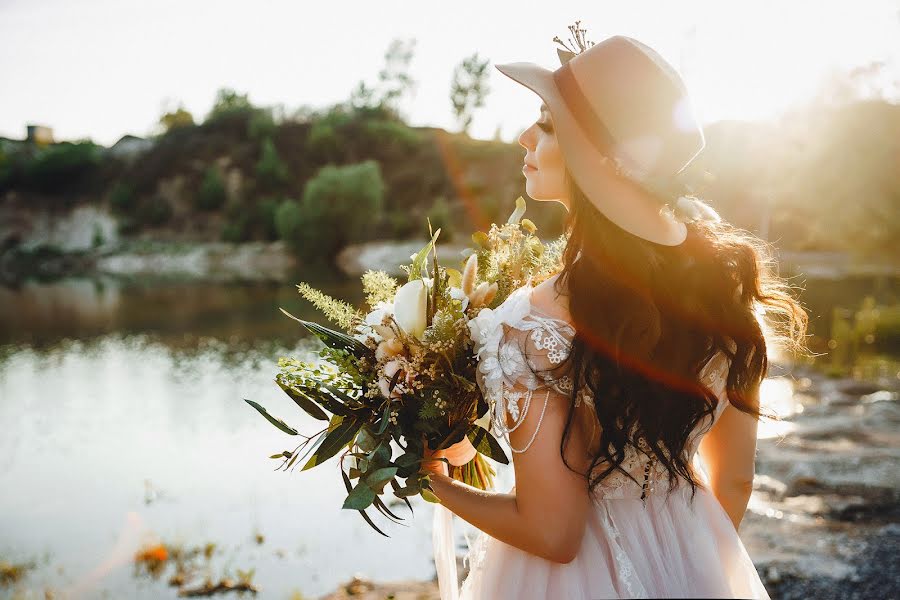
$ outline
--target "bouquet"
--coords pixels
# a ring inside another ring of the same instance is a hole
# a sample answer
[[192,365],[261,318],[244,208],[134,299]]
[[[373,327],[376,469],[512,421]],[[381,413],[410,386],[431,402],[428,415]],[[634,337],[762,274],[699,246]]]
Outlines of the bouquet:
[[[338,327],[333,329],[294,316],[280,309],[323,342],[318,361],[302,361],[286,357],[279,357],[276,383],[304,413],[328,424],[312,436],[305,436],[252,400],[244,399],[273,425],[288,435],[305,438],[296,448],[272,455],[285,470],[301,462],[305,471],[340,453],[340,471],[347,493],[342,508],[357,510],[371,527],[385,536],[365,512],[372,505],[388,519],[400,521],[381,498],[386,486],[412,510],[408,497],[419,494],[428,502],[437,502],[427,473],[419,473],[426,447],[434,452],[444,450],[450,476],[481,489],[492,489],[495,472],[485,457],[507,465],[508,458],[492,432],[490,407],[476,380],[478,357],[473,352],[473,335],[479,335],[477,317],[483,309],[495,307],[530,278],[540,280],[557,272],[565,241],[562,237],[546,245],[536,235],[536,226],[524,218],[525,203],[521,196],[505,225],[492,224],[488,232],[476,232],[456,268],[443,266],[438,257],[439,228],[427,244],[400,269],[408,275],[403,285],[383,271],[367,271],[361,278],[369,311],[364,314],[348,303],[329,296],[301,281],[297,290]],[[401,450],[396,456],[392,442]]]

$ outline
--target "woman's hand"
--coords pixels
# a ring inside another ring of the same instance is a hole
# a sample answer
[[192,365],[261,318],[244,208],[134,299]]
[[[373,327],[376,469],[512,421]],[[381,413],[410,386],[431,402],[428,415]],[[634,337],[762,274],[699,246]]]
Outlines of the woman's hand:
[[444,450],[434,451],[429,449],[427,443],[423,443],[424,454],[419,473],[434,473],[449,476],[449,467],[447,463],[438,459],[443,458]]

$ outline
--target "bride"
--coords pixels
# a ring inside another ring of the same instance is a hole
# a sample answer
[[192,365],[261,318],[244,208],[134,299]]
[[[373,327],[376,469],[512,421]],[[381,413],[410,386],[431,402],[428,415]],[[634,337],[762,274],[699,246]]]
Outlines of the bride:
[[524,62],[496,65],[500,72],[535,92],[543,101],[540,118],[521,134],[527,194],[535,200],[557,200],[566,208],[568,240],[561,271],[543,282],[528,282],[497,307],[475,341],[479,357],[478,382],[490,403],[492,424],[512,449],[515,484],[508,492],[481,491],[448,477],[442,450],[422,464],[443,507],[481,530],[469,551],[469,572],[461,588],[441,586],[442,599],[587,599],[621,597],[769,597],[737,533],[750,496],[754,474],[760,384],[767,371],[767,341],[778,339],[800,350],[808,317],[765,260],[765,246],[756,238],[727,224],[710,208],[688,194],[678,176],[706,144],[679,74],[651,48],[629,37],[616,36],[588,46],[576,35],[579,48],[558,52],[562,65],[554,71]]

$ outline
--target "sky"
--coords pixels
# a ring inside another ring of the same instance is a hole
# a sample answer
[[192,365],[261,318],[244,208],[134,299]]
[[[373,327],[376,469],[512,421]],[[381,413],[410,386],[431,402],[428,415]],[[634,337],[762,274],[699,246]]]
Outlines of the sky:
[[[557,2],[460,0],[449,2],[257,0],[250,2],[217,0],[0,0],[0,136],[24,139],[27,123],[51,126],[57,141],[87,138],[108,146],[126,134],[142,136],[155,132],[160,115],[181,103],[200,122],[213,104],[217,90],[227,86],[247,95],[253,105],[282,105],[290,111],[301,106],[322,107],[345,100],[360,80],[374,85],[392,39],[416,39],[410,73],[417,85],[399,107],[410,123],[456,129],[449,98],[453,70],[460,61],[475,53],[493,63],[530,61],[553,70],[559,66],[554,35],[569,40],[568,26],[578,20],[594,43],[616,34],[632,36],[652,46],[681,72],[699,117],[705,124],[723,119],[762,119],[776,116],[786,107],[810,99],[828,74],[881,60],[888,64],[875,92],[900,102],[900,9],[894,0],[778,1],[626,1]],[[470,135],[511,141],[539,115],[540,98],[491,67],[486,105],[475,113]]]

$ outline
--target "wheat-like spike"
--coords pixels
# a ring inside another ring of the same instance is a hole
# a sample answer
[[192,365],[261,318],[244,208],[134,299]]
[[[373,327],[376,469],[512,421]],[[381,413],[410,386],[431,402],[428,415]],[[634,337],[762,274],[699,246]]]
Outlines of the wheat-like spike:
[[463,291],[467,296],[471,296],[474,288],[475,280],[477,276],[478,264],[477,254],[473,253],[468,259],[465,266],[461,281],[461,287]]

